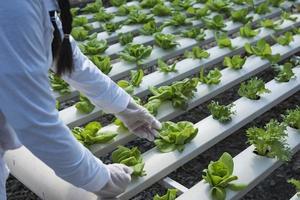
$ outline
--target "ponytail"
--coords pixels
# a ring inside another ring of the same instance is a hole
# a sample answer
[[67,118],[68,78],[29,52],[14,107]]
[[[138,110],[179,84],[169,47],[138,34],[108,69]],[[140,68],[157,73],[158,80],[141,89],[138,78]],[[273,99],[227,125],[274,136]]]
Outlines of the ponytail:
[[54,36],[52,44],[52,51],[54,60],[56,63],[57,68],[56,73],[60,76],[67,73],[72,73],[74,69],[73,62],[73,56],[71,44],[69,38],[69,36],[72,30],[72,23],[73,19],[70,10],[70,5],[69,0],[57,0],[60,10],[60,17],[62,24],[63,34],[63,39],[61,39],[61,35],[59,30],[55,22],[52,19],[52,23],[54,28]]

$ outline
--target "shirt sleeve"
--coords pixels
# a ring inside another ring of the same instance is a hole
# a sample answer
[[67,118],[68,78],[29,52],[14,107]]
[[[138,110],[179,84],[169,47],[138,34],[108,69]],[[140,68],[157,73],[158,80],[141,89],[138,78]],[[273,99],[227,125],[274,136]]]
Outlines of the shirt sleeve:
[[[51,92],[48,76],[48,72],[50,64],[49,53],[51,46],[51,24],[49,15],[42,0],[36,1],[25,1],[12,0],[3,2],[0,7],[0,27],[6,27],[0,29],[0,109],[5,117],[5,121],[1,119],[1,124],[7,123],[13,128],[21,143],[25,146],[37,157],[52,169],[58,176],[76,186],[92,192],[98,191],[108,182],[110,175],[105,165],[88,150],[75,139],[69,129],[61,120],[55,107],[55,100]],[[7,143],[0,143],[6,148]]]
[[[127,106],[131,98],[132,97],[121,88],[112,80],[106,75],[101,72],[81,51],[77,45],[75,40],[70,36],[70,41],[72,46],[74,67],[75,69],[72,74],[61,77],[72,86],[81,92],[91,100],[91,102],[107,113],[117,113],[123,111]],[[57,16],[57,25],[62,33],[61,22]]]

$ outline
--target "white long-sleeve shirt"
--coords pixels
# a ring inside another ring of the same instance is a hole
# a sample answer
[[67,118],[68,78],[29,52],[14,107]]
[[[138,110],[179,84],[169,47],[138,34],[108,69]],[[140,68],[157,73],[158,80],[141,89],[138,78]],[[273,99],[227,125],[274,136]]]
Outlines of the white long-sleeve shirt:
[[[75,140],[68,128],[58,116],[58,112],[55,107],[55,100],[52,94],[48,78],[48,70],[52,63],[51,47],[52,35],[53,30],[48,11],[54,9],[51,7],[47,8],[46,5],[55,5],[46,3],[53,0],[43,0],[27,1],[10,0],[2,3],[0,9],[0,107],[0,112],[4,115],[8,125],[12,127],[21,143],[27,147],[32,153],[53,169],[58,176],[71,183],[77,186],[92,192],[98,190],[104,186],[109,178],[109,174],[105,166],[102,162],[93,156],[88,150]],[[128,104],[130,97],[125,91],[121,89],[108,77],[102,73],[82,54],[71,37],[75,69],[72,75],[63,77],[67,82],[90,98],[92,102],[108,113],[115,113],[124,110]],[[4,145],[6,137],[0,130],[0,150],[4,151],[7,149]],[[0,169],[0,178],[5,176]],[[4,188],[0,188],[0,193],[5,192]],[[5,128],[0,125],[0,129],[5,131]]]

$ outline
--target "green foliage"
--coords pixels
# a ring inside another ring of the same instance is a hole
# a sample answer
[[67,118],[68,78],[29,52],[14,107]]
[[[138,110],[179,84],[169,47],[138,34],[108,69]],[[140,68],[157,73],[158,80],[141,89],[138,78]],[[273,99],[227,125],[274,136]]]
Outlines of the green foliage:
[[129,13],[128,18],[125,23],[126,24],[144,24],[150,21],[153,21],[154,20],[153,15],[150,15],[143,12],[139,10],[133,10]]
[[157,115],[159,107],[161,106],[162,101],[159,99],[154,99],[150,101],[145,104],[144,106],[149,112],[151,114],[155,116]]
[[108,47],[107,41],[105,40],[101,40],[93,39],[85,43],[80,45],[80,48],[82,52],[86,55],[97,55],[103,53]]
[[279,25],[280,25],[281,21],[280,23],[276,23],[272,20],[270,19],[266,19],[261,21],[260,20],[260,25],[265,28],[276,30],[277,30]]
[[119,80],[117,83],[119,87],[123,88],[128,94],[132,94],[134,91],[134,86],[129,82],[131,81],[123,80]]
[[67,83],[57,75],[54,73],[50,71],[49,73],[49,77],[52,89],[54,89],[52,90],[58,92],[62,95],[69,94],[71,91],[68,83]]
[[120,29],[122,25],[120,23],[109,22],[102,24],[103,31],[104,30],[110,34],[114,33],[116,30]]
[[110,13],[108,13],[103,9],[105,8],[101,8],[98,12],[94,14],[94,19],[95,21],[104,22],[110,21],[113,17],[114,19],[114,14]]
[[248,38],[252,38],[256,36],[257,34],[258,36],[259,31],[253,30],[250,23],[247,23],[247,24],[240,28],[239,33],[241,37]]
[[293,35],[292,32],[285,32],[285,34],[278,37],[274,37],[275,41],[279,44],[283,46],[287,46],[288,45],[293,41],[294,41]]
[[300,56],[293,56],[290,60],[291,64],[292,62],[294,66],[296,66],[300,65]]
[[257,79],[259,78],[255,77],[246,82],[243,82],[240,87],[238,91],[238,94],[243,97],[245,97],[252,100],[257,100],[259,99],[261,94],[266,93],[270,93],[271,91],[266,88],[265,89],[265,84],[262,79]]
[[174,63],[174,64],[170,66],[166,64],[163,60],[159,59],[158,62],[158,67],[160,72],[168,73],[171,72],[177,72],[176,67],[176,63]]
[[141,7],[144,8],[152,8],[156,5],[162,4],[162,1],[160,0],[142,0],[140,4]]
[[111,5],[118,7],[123,6],[121,5],[126,4],[127,0],[110,0]]
[[214,200],[225,200],[226,198],[226,190],[227,188],[235,191],[243,190],[246,186],[247,185],[233,183],[231,182],[237,180],[238,178],[237,176],[233,175],[234,168],[234,164],[232,156],[226,152],[222,154],[222,156],[216,161],[211,161],[207,168],[208,169],[203,170],[203,173],[202,178],[211,186],[211,190],[210,191],[211,195]]
[[162,28],[157,26],[155,22],[156,21],[149,21],[148,23],[144,24],[142,29],[139,31],[144,35],[151,35],[155,33],[159,32],[163,29]]
[[139,65],[142,60],[150,56],[152,51],[152,47],[150,46],[145,46],[141,44],[136,44],[131,43],[127,44],[122,52],[120,52],[120,58],[126,61],[130,62],[134,62],[138,64]]
[[95,0],[95,2],[91,3],[89,3],[83,8],[80,10],[84,13],[94,13],[99,12],[99,11],[102,7],[103,5],[101,0]]
[[174,14],[173,12],[172,18],[166,21],[161,27],[162,28],[169,26],[181,26],[191,24],[191,23],[187,18],[187,16],[183,13],[179,12],[175,12]]
[[60,106],[61,108],[60,102],[56,100],[55,106],[57,110],[60,110]]
[[113,163],[120,163],[132,168],[133,169],[133,173],[132,176],[139,177],[145,176],[146,174],[144,170],[144,166],[145,164],[142,157],[141,153],[138,149],[137,147],[131,148],[132,149],[123,146],[119,146],[112,154],[111,158]]
[[210,70],[208,74],[205,77],[204,72],[204,68],[202,68],[200,72],[200,74],[199,81],[204,84],[211,85],[219,84],[221,80],[222,75],[220,71],[216,68],[212,70]]
[[297,192],[297,197],[300,197],[300,181],[295,179],[290,179],[289,178],[288,183],[292,184],[295,188]]
[[158,88],[152,87],[149,88],[150,92],[154,95],[149,98],[148,102],[153,101],[151,100],[158,99],[162,101],[162,102],[167,101],[171,101],[174,108],[186,109],[188,106],[188,100],[194,97],[194,92],[198,91],[197,90],[198,80],[197,78],[194,78],[190,79],[185,79],[181,81],[174,82],[171,86],[162,86]]
[[72,15],[72,17],[76,17],[78,14],[78,10],[79,12],[80,8],[71,8],[70,11]]
[[190,7],[187,9],[187,13],[191,15],[197,19],[201,19],[201,18],[206,16],[210,14],[211,13],[210,11],[207,7],[199,8]]
[[228,0],[209,0],[206,2],[206,6],[212,11],[220,13],[225,12],[225,13],[229,11],[230,9],[230,5]]
[[172,34],[155,33],[154,35],[155,43],[155,44],[164,49],[168,49],[176,47],[176,46],[180,43],[176,42],[176,36]]
[[228,48],[232,50],[236,47],[234,47],[232,46],[231,39],[225,34],[216,33],[215,36],[216,41],[218,46],[220,47],[218,48]]
[[139,87],[141,83],[144,76],[144,73],[142,69],[138,69],[140,70],[131,70],[130,81],[125,80],[121,80],[117,83],[119,87],[123,88],[127,93],[132,94],[133,94],[134,90],[134,87]]
[[208,105],[208,108],[210,112],[211,113],[213,118],[223,123],[227,122],[231,120],[231,116],[235,113],[232,109],[234,105],[235,104],[230,104],[226,106],[225,105],[221,105],[217,102],[213,101]]
[[131,84],[135,87],[139,87],[141,83],[144,76],[144,73],[142,69],[138,69],[140,70],[132,70],[131,73]]
[[154,197],[153,200],[174,200],[176,199],[177,189],[168,189],[167,193],[163,196],[159,196],[157,193]]
[[239,22],[245,24],[252,20],[253,18],[254,17],[250,17],[248,16],[249,12],[247,8],[244,9],[236,10],[231,11],[231,19],[235,22]]
[[135,10],[141,9],[139,7],[134,5],[130,6],[125,5],[121,5],[118,9],[118,10],[115,14],[119,16],[125,16],[129,14],[131,12]]
[[122,46],[127,45],[127,44],[132,42],[133,40],[133,34],[129,32],[130,33],[119,33],[118,36],[119,42]]
[[172,10],[167,6],[163,4],[158,4],[154,6],[152,10],[152,13],[156,16],[168,16],[172,14]]
[[288,136],[286,132],[286,125],[275,120],[271,120],[268,124],[266,124],[264,128],[260,128],[254,127],[248,129],[246,133],[248,138],[248,143],[249,143],[255,146],[255,151],[258,155],[265,156],[272,158],[276,158],[283,161],[288,161],[290,158],[290,147],[289,149],[288,144],[286,141],[287,136]]
[[96,65],[99,70],[100,70],[105,74],[109,74],[110,70],[111,72],[112,67],[110,57],[108,56],[92,55],[94,56],[89,56],[89,59]]
[[80,142],[86,146],[90,146],[90,145],[102,143],[106,143],[110,141],[115,138],[118,134],[110,131],[105,131],[101,130],[102,126],[99,122],[94,121],[87,124],[84,128],[78,127],[74,127],[72,130],[72,132],[75,138]]
[[200,59],[207,58],[211,55],[206,51],[204,50],[199,47],[194,47],[193,46],[192,51],[186,51],[184,54],[185,57],[187,58]]
[[184,149],[186,144],[188,143],[195,138],[198,132],[198,129],[194,127],[193,123],[186,121],[182,121],[177,123],[171,122],[166,122],[162,123],[162,129],[161,129],[157,138],[154,142],[157,148],[160,152],[165,153],[177,150],[181,153]]
[[287,110],[286,115],[284,117],[284,122],[289,126],[296,129],[300,129],[300,108],[298,105],[295,109],[291,110]]
[[88,19],[85,17],[75,17],[73,18],[72,27],[83,27],[85,30],[89,31],[93,29],[93,27],[89,24],[88,23]]
[[89,39],[89,32],[82,27],[74,27],[72,30],[71,34],[76,41],[83,41]]
[[172,7],[177,11],[181,11],[186,10],[190,7],[191,7],[193,0],[173,0],[172,3]]
[[277,76],[276,74],[275,80],[279,82],[287,82],[294,77],[295,77],[295,75],[292,69],[293,67],[294,66],[290,63],[286,63],[282,66],[280,66],[276,65],[275,68],[276,72],[277,70]]
[[248,43],[245,44],[244,47],[247,53],[261,57],[262,59],[266,59],[270,61],[272,63],[277,63],[280,59],[280,54],[272,55],[272,50],[269,44],[263,39],[261,39],[255,44],[257,45],[252,45]]
[[205,25],[208,29],[223,31],[226,26],[224,22],[224,19],[222,15],[216,15],[212,18],[211,19],[206,17],[202,18],[203,21]]
[[240,5],[244,5],[245,4],[253,6],[254,4],[253,0],[232,0],[233,3]]
[[206,35],[205,36],[205,32],[204,29],[198,28],[193,28],[195,27],[188,29],[182,32],[182,34],[181,34],[183,37],[192,38],[198,41],[202,41],[204,40]]
[[268,13],[272,10],[270,10],[268,2],[266,2],[259,4],[255,9],[255,13],[261,15],[263,15]]
[[294,21],[295,22],[296,21],[298,17],[292,15],[292,13],[287,12],[283,11],[281,15],[281,19],[286,20]]
[[94,110],[95,106],[90,102],[88,98],[82,95],[80,95],[80,101],[75,104],[76,109],[81,113],[84,114],[88,114],[92,112]]
[[244,58],[243,58],[239,55],[235,55],[232,57],[231,58],[226,56],[224,59],[223,64],[225,66],[232,69],[237,70],[242,69],[246,61],[246,57]]

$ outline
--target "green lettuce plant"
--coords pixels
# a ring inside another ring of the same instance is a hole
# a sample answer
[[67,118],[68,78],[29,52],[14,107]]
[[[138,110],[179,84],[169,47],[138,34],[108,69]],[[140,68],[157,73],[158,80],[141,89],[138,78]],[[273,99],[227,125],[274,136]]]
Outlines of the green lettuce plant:
[[87,124],[84,128],[80,127],[74,127],[72,130],[72,132],[75,138],[80,142],[86,146],[90,146],[90,145],[102,143],[106,143],[114,139],[118,134],[110,131],[105,131],[101,130],[102,126],[99,122],[94,121]]
[[243,58],[239,55],[235,55],[232,57],[231,58],[227,56],[224,58],[223,65],[229,68],[236,70],[242,69],[245,63],[247,58],[245,57]]
[[90,60],[96,65],[99,70],[100,70],[105,74],[109,74],[110,70],[111,72],[112,66],[111,61],[109,56],[93,55],[88,57],[90,58]]
[[232,119],[232,115],[236,113],[232,110],[234,104],[230,104],[226,106],[225,105],[221,105],[217,102],[213,101],[208,105],[208,108],[210,112],[212,115],[212,117],[222,123],[224,123],[230,121]]
[[77,110],[78,111],[83,114],[88,114],[92,112],[94,110],[95,106],[91,103],[89,99],[81,94],[80,97],[80,101],[75,104],[75,106]]
[[229,189],[235,191],[243,190],[243,189],[247,186],[243,184],[231,183],[234,181],[238,179],[238,177],[234,175],[233,176],[234,164],[233,159],[231,155],[226,152],[222,154],[222,156],[216,161],[211,161],[207,169],[203,170],[203,173],[202,177],[205,181],[205,182],[209,184],[211,188],[210,192],[213,199],[216,200],[225,200],[226,198],[226,190]]
[[164,49],[170,49],[175,47],[180,44],[177,42],[176,41],[176,36],[172,34],[155,33],[154,35],[155,43],[155,44]]
[[159,59],[158,62],[158,68],[160,72],[168,73],[171,72],[177,72],[176,67],[176,63],[174,63],[174,64],[170,66],[166,64],[163,60]]
[[168,189],[167,193],[165,195],[161,196],[160,197],[157,193],[154,197],[153,200],[174,200],[176,199],[177,189]]
[[67,83],[57,75],[54,73],[50,71],[49,73],[49,77],[52,89],[54,89],[52,90],[58,92],[62,95],[69,94],[71,91],[68,83]]
[[145,46],[141,44],[136,44],[130,43],[126,45],[123,51],[119,54],[121,59],[122,59],[129,62],[134,62],[138,64],[139,65],[141,64],[142,60],[150,56],[152,51],[152,47],[150,46]]
[[102,7],[103,5],[101,0],[94,0],[96,1],[92,3],[88,3],[85,7],[80,10],[81,12],[86,13],[94,13],[99,12],[99,11]]
[[132,42],[133,40],[133,34],[129,32],[130,33],[122,33],[118,34],[119,43],[123,46],[127,45],[127,44]]
[[123,146],[119,146],[112,154],[111,158],[113,163],[120,163],[132,168],[133,169],[133,173],[132,176],[139,177],[145,176],[146,174],[146,172],[144,170],[144,166],[145,164],[142,157],[141,153],[138,149],[137,147],[131,148],[132,149]]
[[287,136],[286,129],[286,125],[275,120],[271,120],[270,122],[266,124],[264,128],[260,128],[254,127],[248,129],[246,133],[246,134],[248,138],[248,143],[249,143],[255,147],[255,153],[262,156],[266,156],[272,158],[276,158],[283,161],[288,161],[290,158],[291,152],[290,154],[290,149],[286,140],[288,135]]
[[294,109],[287,110],[286,115],[284,115],[284,122],[289,126],[296,129],[300,129],[300,107],[298,106]]
[[211,69],[205,77],[204,72],[204,68],[202,68],[200,72],[199,82],[200,82],[204,84],[211,85],[219,84],[221,80],[222,75],[220,71],[216,68],[212,70]]
[[151,20],[153,21],[150,21],[144,24],[142,29],[140,30],[141,34],[146,35],[151,35],[155,33],[160,32],[162,29],[162,27],[158,27],[156,23],[154,22],[156,21]]
[[264,39],[260,39],[255,45],[252,45],[248,43],[245,44],[244,47],[247,53],[261,57],[262,59],[266,59],[270,61],[272,63],[277,63],[280,59],[280,54],[272,55],[272,50],[270,46]]
[[107,41],[106,40],[102,40],[92,39],[85,43],[84,43],[79,46],[82,52],[86,55],[97,55],[103,53],[108,47]]
[[257,100],[259,99],[261,94],[268,93],[272,92],[271,91],[265,87],[265,84],[263,80],[256,77],[255,77],[246,82],[243,82],[240,86],[239,91],[238,89],[238,94],[243,97],[245,97],[252,100]]
[[252,38],[258,35],[259,31],[255,30],[253,30],[250,23],[247,23],[247,24],[240,28],[239,33],[241,37],[248,38]]
[[193,46],[192,51],[186,51],[184,54],[185,57],[187,58],[200,59],[207,58],[211,55],[206,51],[204,50],[199,47],[194,47]]
[[279,65],[275,65],[275,70],[277,73],[276,77],[275,78],[276,81],[281,82],[287,82],[291,79],[295,77],[295,75],[292,69],[293,67],[294,66],[290,63],[285,63],[285,64],[281,66]]
[[182,121],[177,123],[171,122],[163,122],[162,125],[162,129],[161,129],[157,138],[154,142],[156,146],[156,147],[160,152],[165,153],[177,150],[181,153],[184,149],[186,144],[193,140],[196,136],[198,132],[198,129],[194,127],[193,123],[185,121]]
[[225,22],[224,24],[224,19],[222,15],[216,15],[211,18],[205,17],[202,18],[202,20],[207,28],[209,29],[221,31],[224,31],[224,29],[226,26]]
[[103,22],[107,22],[114,18],[115,15],[112,13],[108,13],[103,9],[105,8],[101,8],[98,12],[95,13],[93,17],[95,21]]
[[172,12],[171,8],[170,8],[167,6],[163,4],[157,4],[153,7],[152,12],[155,16],[168,16],[172,14]]
[[183,37],[192,38],[198,41],[202,41],[204,40],[206,35],[204,29],[198,28],[191,28],[189,29],[188,29],[182,32],[182,34],[181,34]]

